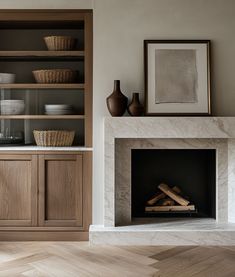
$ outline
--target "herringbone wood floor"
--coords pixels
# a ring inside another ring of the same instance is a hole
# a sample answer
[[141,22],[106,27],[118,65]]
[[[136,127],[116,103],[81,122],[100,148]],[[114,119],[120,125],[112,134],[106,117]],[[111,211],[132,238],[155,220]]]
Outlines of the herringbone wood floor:
[[188,247],[163,247],[149,246],[145,247],[139,246],[114,247],[110,246],[91,246],[86,242],[0,242],[0,276],[33,276],[31,277],[45,276],[66,277],[89,276],[114,277],[119,276],[123,277],[127,276],[174,276],[185,277],[194,276],[207,277],[235,276],[235,247],[198,247],[192,246]]

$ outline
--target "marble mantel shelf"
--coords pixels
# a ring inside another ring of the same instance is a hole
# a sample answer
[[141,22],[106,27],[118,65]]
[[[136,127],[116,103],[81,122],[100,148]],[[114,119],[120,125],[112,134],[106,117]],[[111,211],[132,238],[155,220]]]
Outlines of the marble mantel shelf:
[[114,138],[235,138],[235,117],[105,117],[104,121],[105,129],[105,138],[108,140]]

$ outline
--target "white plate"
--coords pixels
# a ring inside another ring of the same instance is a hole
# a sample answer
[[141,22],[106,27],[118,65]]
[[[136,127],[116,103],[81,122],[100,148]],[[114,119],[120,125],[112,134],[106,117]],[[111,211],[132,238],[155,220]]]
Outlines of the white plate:
[[48,115],[61,115],[72,114],[72,111],[67,111],[63,110],[65,111],[46,111],[45,114]]
[[72,109],[72,105],[67,105],[63,104],[59,105],[61,104],[54,104],[56,105],[52,104],[46,104],[45,106],[45,110],[70,110]]

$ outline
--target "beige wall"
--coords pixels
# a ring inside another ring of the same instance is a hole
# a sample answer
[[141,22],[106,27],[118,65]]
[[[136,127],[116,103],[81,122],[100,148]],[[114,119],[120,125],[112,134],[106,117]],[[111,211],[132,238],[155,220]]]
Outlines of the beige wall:
[[235,38],[234,34],[235,26],[235,0],[39,0],[0,0],[0,8],[94,8],[94,159],[93,192],[93,223],[102,225],[103,219],[103,185],[104,181],[103,150],[103,131],[102,124],[104,115],[108,115],[105,102],[106,97],[111,93],[114,79],[121,79],[122,90],[129,96],[134,91],[143,92],[144,83],[143,74],[143,39],[212,39],[212,90],[213,110],[216,115],[235,115]]
[[143,39],[212,39],[212,90],[213,112],[217,115],[235,115],[235,37],[234,33],[235,27],[235,0],[94,0],[94,121],[94,145],[95,149],[94,162],[94,222],[102,222],[102,217],[103,173],[103,137],[102,122],[103,116],[108,115],[105,103],[105,99],[112,90],[113,79],[121,79],[122,91],[129,95],[134,91],[143,92],[144,83],[143,74]]

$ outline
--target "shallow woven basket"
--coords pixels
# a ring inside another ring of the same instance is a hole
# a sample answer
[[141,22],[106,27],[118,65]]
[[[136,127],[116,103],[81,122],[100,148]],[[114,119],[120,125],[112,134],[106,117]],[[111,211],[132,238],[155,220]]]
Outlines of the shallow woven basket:
[[73,50],[75,47],[76,43],[76,39],[69,36],[47,36],[49,37],[44,37],[44,40],[47,46],[48,50],[53,51],[62,51]]
[[42,131],[38,130],[34,130],[33,132],[36,143],[39,146],[71,146],[73,142],[75,134],[75,131],[54,130]]
[[77,71],[69,69],[51,69],[49,70],[35,70],[34,69],[33,74],[37,83],[74,83],[77,76]]

